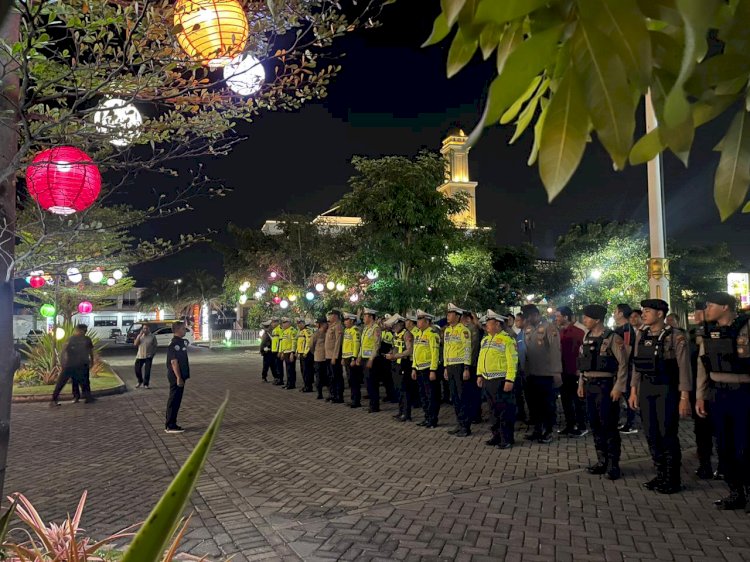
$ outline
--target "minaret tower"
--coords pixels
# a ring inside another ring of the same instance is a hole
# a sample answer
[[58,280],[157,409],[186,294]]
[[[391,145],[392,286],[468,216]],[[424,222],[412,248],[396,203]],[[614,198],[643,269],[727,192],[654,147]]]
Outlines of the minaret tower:
[[478,182],[470,181],[468,155],[470,148],[467,143],[468,138],[462,129],[457,133],[451,134],[443,140],[441,154],[446,158],[445,182],[437,189],[441,193],[452,196],[459,192],[466,192],[470,197],[467,210],[451,217],[456,225],[465,228],[477,228],[475,190]]

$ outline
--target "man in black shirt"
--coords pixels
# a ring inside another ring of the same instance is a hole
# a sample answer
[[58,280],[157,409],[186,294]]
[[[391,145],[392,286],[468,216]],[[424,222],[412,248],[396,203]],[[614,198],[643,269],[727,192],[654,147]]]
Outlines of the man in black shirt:
[[62,350],[61,361],[62,370],[55,387],[52,398],[52,405],[59,405],[58,399],[61,391],[69,379],[72,379],[74,399],[76,403],[79,398],[77,389],[80,384],[87,404],[95,400],[91,395],[89,379],[89,370],[94,362],[93,342],[86,334],[89,326],[80,323],[74,329],[73,333],[68,340]]
[[187,351],[188,341],[184,339],[186,332],[185,322],[174,322],[172,326],[173,338],[167,350],[167,376],[170,389],[166,412],[166,424],[165,429],[166,433],[180,433],[184,431],[176,422],[182,399],[185,381],[190,377],[188,356]]

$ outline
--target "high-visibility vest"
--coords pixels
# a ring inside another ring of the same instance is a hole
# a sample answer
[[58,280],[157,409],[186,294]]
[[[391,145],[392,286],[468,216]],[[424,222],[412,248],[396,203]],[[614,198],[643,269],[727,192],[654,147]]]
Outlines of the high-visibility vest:
[[429,327],[423,331],[418,331],[418,335],[415,337],[413,351],[413,368],[416,370],[425,370],[436,371],[439,363],[440,339],[437,333]]
[[296,349],[296,353],[304,356],[308,354],[311,348],[312,335],[312,330],[306,327],[298,331],[297,336]]
[[355,358],[359,355],[360,341],[360,337],[358,329],[353,326],[350,328],[346,328],[344,331],[342,345],[342,358]]
[[[405,353],[404,352],[406,348],[406,343],[405,338],[406,330],[402,330],[402,331],[398,333],[393,335],[393,344],[394,352],[397,354]],[[397,364],[401,364],[403,358],[399,358],[395,360]]]
[[280,326],[276,326],[272,332],[272,343],[271,350],[274,354],[279,352],[279,346],[280,342],[283,332],[282,328]]
[[512,382],[515,380],[518,361],[517,346],[516,341],[503,331],[494,335],[487,335],[482,339],[481,343],[477,369],[477,374],[486,379],[504,378],[507,382]]
[[443,352],[445,365],[457,365],[462,364],[468,366],[471,364],[471,335],[467,327],[459,323],[454,326],[447,326],[444,331],[444,343]]
[[294,345],[296,338],[296,329],[290,326],[289,328],[283,330],[280,345],[279,351],[282,353],[293,353],[295,348]]
[[360,357],[367,359],[374,358],[377,352],[376,339],[375,334],[378,327],[374,324],[364,327],[362,334],[360,352]]

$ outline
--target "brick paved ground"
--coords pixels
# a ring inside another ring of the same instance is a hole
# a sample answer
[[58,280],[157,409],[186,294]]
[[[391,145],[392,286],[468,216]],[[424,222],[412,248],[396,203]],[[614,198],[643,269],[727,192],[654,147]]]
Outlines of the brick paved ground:
[[[392,404],[377,415],[315,400],[315,396],[259,383],[257,354],[196,350],[191,358],[194,374],[187,387],[180,422],[188,431],[180,436],[163,434],[163,412],[167,394],[162,354],[155,361],[154,388],[101,399],[94,405],[65,405],[54,410],[43,404],[15,404],[7,491],[24,491],[47,519],[58,519],[74,508],[83,489],[90,492],[83,526],[97,537],[142,520],[196,442],[227,391],[232,398],[222,429],[192,500],[193,519],[183,550],[218,557],[234,555],[233,560],[616,560],[750,560],[750,515],[714,511],[708,504],[725,491],[720,483],[698,481],[691,475],[696,466],[693,449],[687,450],[684,476],[687,492],[667,497],[641,490],[640,482],[652,476],[643,435],[623,437],[623,479],[615,483],[582,472],[593,456],[591,438],[557,440],[551,445],[521,444],[508,452],[486,447],[487,424],[482,424],[468,440],[445,434],[453,419],[449,406],[441,410],[442,429],[428,430],[391,420]],[[129,355],[112,358],[130,387],[134,384]],[[683,423],[681,438],[687,448],[692,444],[691,424]]]

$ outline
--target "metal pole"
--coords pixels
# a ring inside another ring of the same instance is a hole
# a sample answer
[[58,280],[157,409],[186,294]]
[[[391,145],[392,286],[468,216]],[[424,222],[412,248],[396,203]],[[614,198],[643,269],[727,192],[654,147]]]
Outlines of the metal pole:
[[[648,262],[648,270],[650,298],[658,298],[670,303],[669,278],[669,261],[666,256],[666,243],[662,162],[662,156],[660,152],[656,157],[647,163],[650,249],[650,258]],[[657,127],[657,121],[652,102],[650,89],[646,95],[645,107],[646,121],[646,130],[648,134]]]

